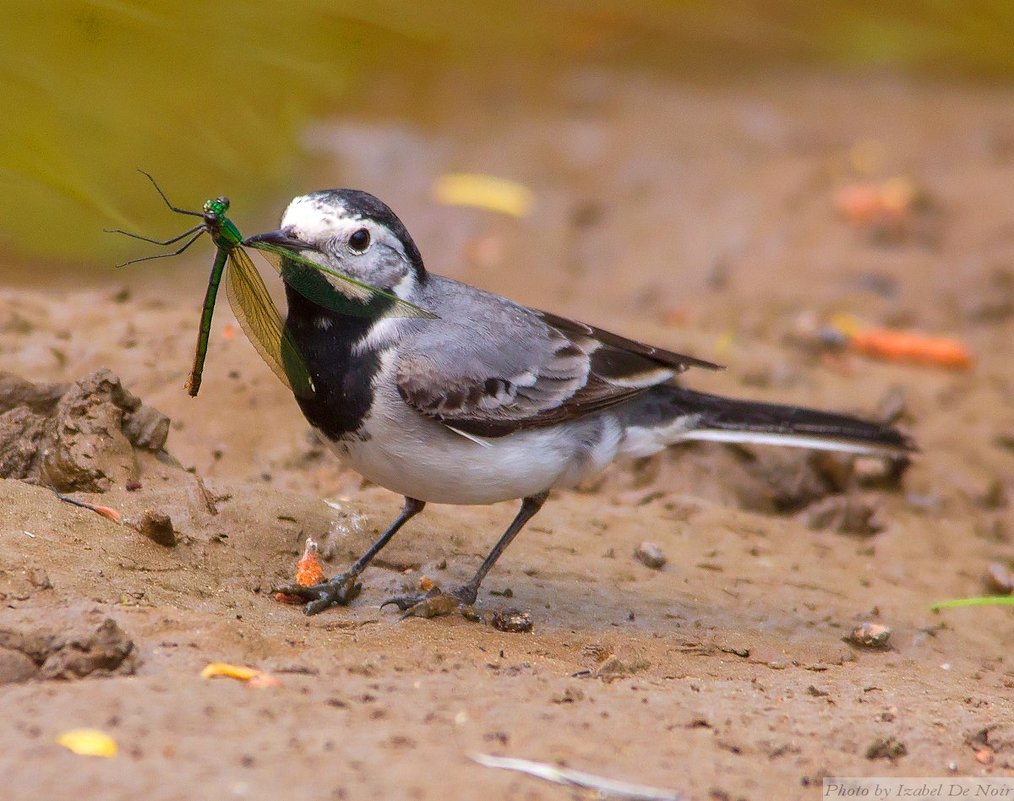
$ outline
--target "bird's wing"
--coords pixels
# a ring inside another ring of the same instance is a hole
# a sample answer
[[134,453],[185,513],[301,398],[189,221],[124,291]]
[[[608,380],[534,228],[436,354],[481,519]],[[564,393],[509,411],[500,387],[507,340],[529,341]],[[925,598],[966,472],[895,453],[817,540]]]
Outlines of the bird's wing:
[[[667,381],[693,365],[717,370],[718,365],[653,347],[571,320],[524,307],[482,294],[460,308],[440,309],[441,324],[416,328],[420,335],[401,345],[397,371],[398,389],[404,401],[420,412],[464,433],[485,437],[497,437],[525,429],[551,425],[610,407]],[[488,302],[476,303],[480,296]]]

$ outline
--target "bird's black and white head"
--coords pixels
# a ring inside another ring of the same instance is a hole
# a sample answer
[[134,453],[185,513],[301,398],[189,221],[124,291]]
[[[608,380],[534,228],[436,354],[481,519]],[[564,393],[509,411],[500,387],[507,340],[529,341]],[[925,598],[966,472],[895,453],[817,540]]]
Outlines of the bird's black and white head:
[[[269,242],[300,253],[304,257],[377,288],[390,291],[402,298],[410,298],[416,286],[425,279],[425,269],[418,249],[404,225],[389,207],[376,197],[364,191],[351,189],[332,189],[315,192],[294,198],[284,212],[279,231],[251,237],[250,241]],[[323,273],[338,292],[347,292],[348,285]]]

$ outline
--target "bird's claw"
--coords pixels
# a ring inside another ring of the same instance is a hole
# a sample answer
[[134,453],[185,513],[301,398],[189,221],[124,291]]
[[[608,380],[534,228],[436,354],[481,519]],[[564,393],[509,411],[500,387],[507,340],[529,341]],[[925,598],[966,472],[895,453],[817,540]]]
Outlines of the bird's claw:
[[435,587],[425,593],[418,593],[395,596],[384,601],[381,608],[387,605],[395,605],[403,612],[402,619],[413,617],[433,618],[459,612],[466,617],[477,617],[473,605],[476,599],[476,591],[470,587],[464,586],[447,592]]
[[349,574],[339,574],[326,582],[314,585],[306,586],[295,584],[291,584],[276,588],[274,592],[297,597],[308,602],[303,610],[307,616],[315,615],[335,605],[347,605],[359,595],[362,589],[362,584],[357,581],[357,576]]

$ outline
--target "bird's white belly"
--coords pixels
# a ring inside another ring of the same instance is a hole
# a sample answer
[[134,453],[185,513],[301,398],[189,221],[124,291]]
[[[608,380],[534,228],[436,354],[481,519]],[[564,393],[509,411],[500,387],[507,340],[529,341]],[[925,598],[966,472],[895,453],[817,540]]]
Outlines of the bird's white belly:
[[402,406],[393,415],[376,408],[366,426],[367,440],[350,439],[337,443],[329,443],[333,450],[354,469],[372,482],[403,495],[427,502],[454,504],[485,504],[531,496],[556,487],[572,486],[604,468],[614,457],[620,437],[619,428],[611,418],[589,428],[589,436],[583,439],[574,430],[553,426],[514,433],[506,436],[486,439],[480,444]]
[[528,433],[489,440],[492,444],[487,448],[447,430],[431,434],[424,440],[403,434],[392,436],[373,436],[369,441],[348,443],[348,463],[366,478],[397,493],[428,502],[455,504],[485,504],[537,494],[553,486],[567,467],[569,459],[543,432]]

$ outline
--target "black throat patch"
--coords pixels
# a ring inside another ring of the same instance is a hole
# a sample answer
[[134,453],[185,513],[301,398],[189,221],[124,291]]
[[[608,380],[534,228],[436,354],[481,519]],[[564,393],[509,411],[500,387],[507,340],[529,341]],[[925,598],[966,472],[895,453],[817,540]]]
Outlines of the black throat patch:
[[311,396],[295,398],[307,420],[331,440],[337,440],[359,430],[368,415],[374,394],[372,382],[380,367],[380,353],[375,351],[355,353],[355,345],[363,339],[393,304],[388,298],[377,298],[366,304],[354,302],[335,290],[319,272],[283,261],[282,277],[299,270],[298,284],[305,291],[310,285],[315,302],[285,283],[288,311],[285,328],[313,379],[314,391]]

